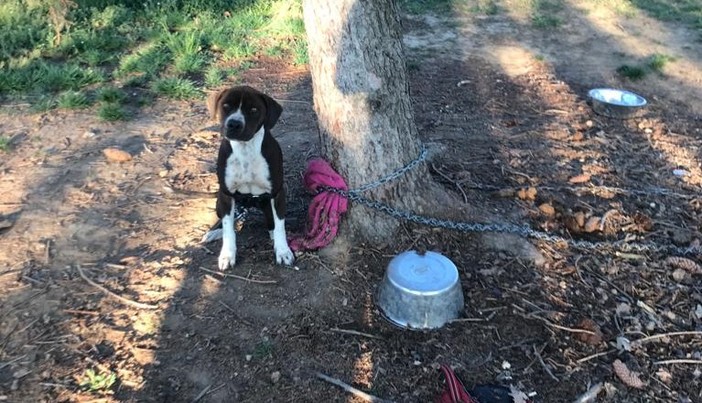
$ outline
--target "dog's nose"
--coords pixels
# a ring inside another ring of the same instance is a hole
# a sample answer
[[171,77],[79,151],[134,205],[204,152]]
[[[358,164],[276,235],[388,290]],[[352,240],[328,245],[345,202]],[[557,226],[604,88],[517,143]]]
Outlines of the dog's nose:
[[229,120],[226,122],[226,126],[228,130],[237,131],[235,130],[240,130],[243,126],[243,122],[242,122],[238,120]]

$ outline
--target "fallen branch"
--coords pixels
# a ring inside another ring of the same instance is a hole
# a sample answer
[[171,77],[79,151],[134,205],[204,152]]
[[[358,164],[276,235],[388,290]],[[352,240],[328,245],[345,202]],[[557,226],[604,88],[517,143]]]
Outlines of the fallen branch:
[[119,295],[96,283],[85,275],[85,274],[79,264],[76,267],[80,276],[84,280],[89,284],[94,287],[106,294],[116,299],[126,305],[136,308],[141,309],[145,309],[154,310],[160,308],[156,305],[154,305],[137,302],[126,298]]
[[258,280],[245,277],[236,275],[219,272],[207,269],[203,267],[199,267],[200,270],[216,275],[224,277],[239,279],[245,281],[253,283],[262,284],[275,284],[278,282],[274,280]]
[[652,364],[657,365],[678,364],[693,364],[698,365],[702,364],[702,360],[686,359],[670,359],[672,360],[667,360],[657,361]]
[[391,401],[385,400],[369,394],[364,392],[349,385],[338,379],[334,378],[328,376],[318,372],[316,376],[321,379],[332,384],[342,388],[347,392],[366,401],[373,403],[391,403]]
[[351,330],[336,328],[332,328],[328,331],[333,332],[347,334],[365,337],[382,340],[384,340],[384,338],[383,337],[370,334],[361,332],[355,330]]
[[594,354],[581,358],[576,361],[578,363],[582,363],[601,356],[607,355],[611,353],[617,351],[613,349],[607,351],[601,352]]
[[654,335],[635,340],[631,342],[632,346],[636,345],[637,347],[645,342],[647,342],[667,337],[678,336],[692,335],[693,336],[698,335],[702,335],[702,331],[683,331],[679,332],[674,332],[659,334]]

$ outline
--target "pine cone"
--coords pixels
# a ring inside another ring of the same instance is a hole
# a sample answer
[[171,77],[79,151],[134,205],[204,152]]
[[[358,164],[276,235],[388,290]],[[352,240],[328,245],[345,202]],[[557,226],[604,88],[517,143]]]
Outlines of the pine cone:
[[675,268],[683,269],[692,274],[702,274],[702,267],[698,264],[690,259],[682,257],[668,257],[665,261],[666,264]]
[[645,383],[640,379],[638,373],[633,372],[621,361],[617,358],[612,364],[614,372],[621,381],[626,385],[634,388],[641,389],[645,388]]

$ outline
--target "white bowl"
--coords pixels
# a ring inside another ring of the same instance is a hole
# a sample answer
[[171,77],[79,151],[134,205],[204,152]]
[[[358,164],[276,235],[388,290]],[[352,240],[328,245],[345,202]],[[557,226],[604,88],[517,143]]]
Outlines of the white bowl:
[[450,321],[459,317],[464,307],[464,299],[457,268],[449,259],[438,253],[430,252],[421,255],[414,251],[408,251],[400,254],[393,258],[388,265],[383,281],[378,289],[377,304],[383,314],[390,322],[401,327],[413,329],[435,329],[441,327]]

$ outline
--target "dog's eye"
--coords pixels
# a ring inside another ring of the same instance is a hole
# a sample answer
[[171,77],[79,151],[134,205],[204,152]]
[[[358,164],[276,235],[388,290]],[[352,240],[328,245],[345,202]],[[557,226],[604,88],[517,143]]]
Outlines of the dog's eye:
[[230,108],[230,105],[228,103],[224,103],[222,106],[222,108],[226,110]]
[[257,113],[258,111],[258,109],[254,107],[255,108],[251,108],[250,111],[252,113]]

